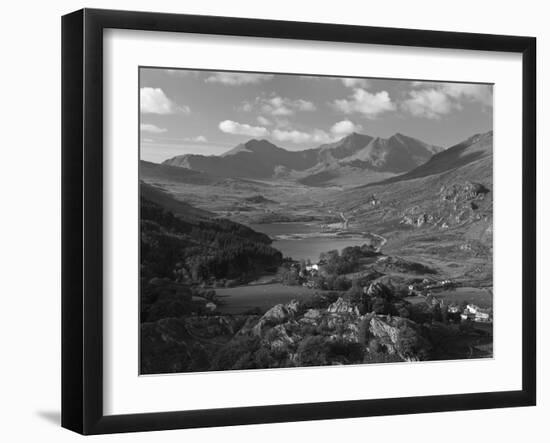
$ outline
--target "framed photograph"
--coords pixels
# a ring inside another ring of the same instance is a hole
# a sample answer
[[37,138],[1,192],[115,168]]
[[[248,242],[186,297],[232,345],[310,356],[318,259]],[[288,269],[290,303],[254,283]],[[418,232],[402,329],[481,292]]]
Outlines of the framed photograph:
[[62,426],[83,434],[93,434],[536,405],[535,226],[536,43],[535,38],[234,18],[83,9],[62,17],[62,159],[63,163]]

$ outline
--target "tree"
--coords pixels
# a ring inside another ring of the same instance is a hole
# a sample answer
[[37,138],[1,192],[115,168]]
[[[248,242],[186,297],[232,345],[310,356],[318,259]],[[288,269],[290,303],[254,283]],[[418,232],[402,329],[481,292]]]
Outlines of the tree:
[[333,285],[333,289],[339,291],[346,291],[350,288],[352,284],[350,280],[345,277],[345,276],[342,275],[335,278]]
[[391,313],[391,304],[385,299],[381,297],[377,297],[372,300],[372,311],[380,315],[386,315]]

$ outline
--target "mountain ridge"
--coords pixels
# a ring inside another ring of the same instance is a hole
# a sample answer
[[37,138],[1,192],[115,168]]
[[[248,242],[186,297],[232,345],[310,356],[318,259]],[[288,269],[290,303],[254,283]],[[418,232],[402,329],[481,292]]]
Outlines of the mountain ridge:
[[493,130],[483,133],[475,134],[459,143],[433,155],[428,161],[411,170],[399,175],[380,181],[366,184],[361,187],[366,187],[382,185],[440,174],[466,165],[493,155]]
[[397,133],[388,138],[375,137],[354,132],[337,141],[301,151],[291,151],[278,146],[266,139],[252,139],[233,148],[218,156],[206,156],[198,154],[184,154],[166,160],[161,164],[189,169],[221,177],[260,178],[271,178],[276,176],[287,175],[300,179],[325,171],[334,170],[341,166],[349,166],[361,171],[372,172],[403,173],[426,162],[434,153],[441,152],[443,148],[429,144],[415,138]]

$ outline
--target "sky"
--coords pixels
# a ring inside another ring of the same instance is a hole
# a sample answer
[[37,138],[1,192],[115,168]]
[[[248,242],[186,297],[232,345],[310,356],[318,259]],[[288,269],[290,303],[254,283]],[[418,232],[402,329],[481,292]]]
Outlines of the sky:
[[140,72],[140,159],[159,163],[177,155],[187,154],[218,155],[252,138],[269,140],[278,146],[293,151],[308,149],[338,140],[353,132],[386,138],[398,132],[447,149],[474,134],[491,130],[493,123],[493,86],[484,84],[361,78],[323,77],[306,75],[272,74],[157,68],[142,68]]

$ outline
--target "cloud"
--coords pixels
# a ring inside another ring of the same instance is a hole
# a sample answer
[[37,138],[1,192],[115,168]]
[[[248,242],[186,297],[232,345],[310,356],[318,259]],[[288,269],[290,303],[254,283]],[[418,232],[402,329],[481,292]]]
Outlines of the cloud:
[[184,139],[187,141],[197,142],[200,143],[204,143],[208,141],[207,138],[201,135],[193,137],[191,137]]
[[257,99],[260,105],[261,112],[274,116],[287,116],[295,114],[296,111],[313,111],[317,109],[312,102],[302,99],[298,99],[294,100],[278,96],[274,96],[269,98],[263,98]]
[[412,81],[411,80],[410,85],[412,88],[434,88],[438,86],[438,84],[437,82],[425,81]]
[[141,113],[166,114],[184,113],[186,114],[190,113],[190,108],[187,106],[179,106],[167,97],[161,88],[143,87],[140,90],[140,109]]
[[199,71],[195,71],[184,69],[164,69],[163,72],[168,75],[175,77],[181,77],[179,78],[188,77],[197,77],[199,73],[197,72]]
[[166,128],[162,128],[157,126],[153,124],[146,124],[142,123],[141,125],[140,123],[140,130],[144,132],[152,133],[156,133],[157,134],[166,132],[167,130]]
[[448,83],[443,85],[442,90],[451,97],[458,100],[466,100],[478,102],[486,106],[493,106],[493,99],[492,86],[482,84]]
[[450,113],[454,109],[459,109],[460,105],[452,101],[446,93],[438,89],[413,90],[409,92],[409,98],[402,102],[401,107],[415,117],[423,117],[431,119],[438,119],[443,115]]
[[267,81],[271,80],[274,76],[270,74],[258,74],[240,73],[236,73],[218,72],[206,78],[204,82],[211,83],[218,83],[230,86],[237,86],[249,84],[256,84]]
[[320,144],[333,142],[360,129],[360,127],[349,120],[343,120],[338,122],[337,122],[330,128],[329,132],[319,129],[314,129],[309,132],[289,129],[285,130],[279,128],[275,129],[271,132],[271,136],[276,140],[282,142],[291,142],[296,144],[311,143]]
[[300,99],[299,99],[292,102],[291,101],[291,106],[292,106],[301,111],[315,111],[316,109],[315,105],[311,102],[306,100]]
[[290,121],[286,118],[276,118],[275,121],[275,126],[280,129],[290,128],[292,125]]
[[257,117],[258,124],[259,122],[261,125],[268,126],[272,124],[270,120],[260,115],[260,116]]
[[448,114],[454,110],[460,110],[465,102],[476,102],[488,107],[492,106],[493,99],[492,88],[490,85],[455,83],[413,82],[410,85],[416,88],[421,88],[409,91],[408,98],[401,103],[401,108],[414,116],[436,119]]
[[219,123],[219,129],[223,132],[231,134],[252,136],[253,137],[257,137],[266,136],[268,133],[267,129],[263,127],[252,126],[247,124],[243,124],[229,120],[226,120]]
[[361,88],[356,88],[350,96],[346,99],[341,99],[333,101],[333,107],[339,111],[347,114],[360,113],[369,118],[376,118],[378,115],[395,109],[395,105],[392,101],[387,91],[382,91],[375,93],[371,93]]
[[268,97],[257,97],[252,101],[245,101],[239,108],[244,111],[250,112],[256,109],[260,112],[268,115],[278,117],[294,115],[297,111],[307,112],[316,111],[316,105],[310,101],[302,99],[291,99],[275,95]]
[[238,108],[236,108],[246,112],[251,112],[254,108],[254,104],[248,101],[244,101],[241,106]]
[[278,141],[285,142],[290,142],[298,144],[307,143],[326,143],[332,141],[331,136],[324,131],[319,129],[315,129],[311,132],[306,132],[295,130],[288,130],[274,129],[271,134],[274,139]]
[[370,82],[366,79],[360,78],[341,78],[342,83],[347,87],[354,88],[367,88],[370,86]]
[[330,129],[331,134],[336,137],[343,137],[350,134],[354,132],[357,132],[362,128],[349,120],[343,120],[334,124]]

